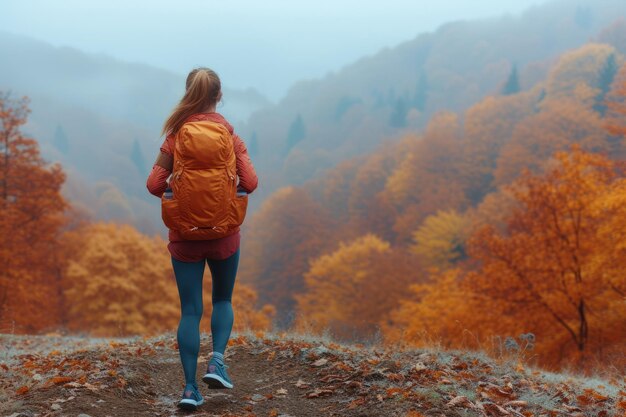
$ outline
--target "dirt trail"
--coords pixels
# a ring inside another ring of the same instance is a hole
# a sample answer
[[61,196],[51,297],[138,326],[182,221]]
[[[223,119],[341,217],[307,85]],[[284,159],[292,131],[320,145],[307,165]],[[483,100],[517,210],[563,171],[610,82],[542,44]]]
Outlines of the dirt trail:
[[[199,416],[268,416],[272,417],[345,416],[527,416],[575,415],[622,416],[626,406],[624,381],[603,381],[603,388],[580,380],[547,381],[540,373],[511,368],[476,355],[448,352],[424,351],[392,352],[298,338],[292,335],[269,336],[239,335],[234,334],[226,351],[226,363],[235,387],[231,390],[209,390],[200,379],[205,371],[211,344],[209,336],[202,336],[197,378],[205,403],[193,414]],[[175,334],[168,333],[150,339],[138,338],[107,340],[0,335],[0,416],[36,416],[174,416],[191,414],[175,407],[184,387]]]

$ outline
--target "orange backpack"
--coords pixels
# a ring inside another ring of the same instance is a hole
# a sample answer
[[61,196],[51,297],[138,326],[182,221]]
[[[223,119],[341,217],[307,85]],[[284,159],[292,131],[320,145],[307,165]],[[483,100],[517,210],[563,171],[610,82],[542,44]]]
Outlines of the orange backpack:
[[179,129],[174,139],[173,165],[170,186],[172,193],[161,197],[162,219],[167,227],[177,231],[184,240],[207,240],[219,238],[235,233],[245,218],[248,201],[247,194],[237,195],[236,159],[232,135],[224,125],[211,121],[201,120],[187,122]]

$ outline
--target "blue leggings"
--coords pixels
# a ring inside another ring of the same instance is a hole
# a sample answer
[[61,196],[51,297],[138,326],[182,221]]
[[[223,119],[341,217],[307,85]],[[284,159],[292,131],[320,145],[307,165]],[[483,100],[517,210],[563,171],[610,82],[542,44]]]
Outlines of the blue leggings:
[[[183,262],[171,257],[181,303],[181,317],[178,328],[177,335],[178,346],[186,383],[195,385],[197,364],[200,345],[200,334],[199,327],[203,312],[202,285],[205,266],[205,260],[194,262]],[[211,328],[213,347],[214,352],[224,353],[233,326],[234,316],[231,301],[238,266],[240,249],[231,256],[223,260],[206,259],[212,275],[212,305]]]

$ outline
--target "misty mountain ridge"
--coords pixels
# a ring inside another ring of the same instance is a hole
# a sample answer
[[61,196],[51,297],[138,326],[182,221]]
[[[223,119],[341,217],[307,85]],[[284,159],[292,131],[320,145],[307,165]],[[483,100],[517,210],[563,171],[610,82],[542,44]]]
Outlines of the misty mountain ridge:
[[[162,122],[183,95],[186,74],[180,74],[141,63],[125,62],[104,54],[91,54],[66,46],[56,47],[44,42],[27,37],[0,31],[0,50],[3,55],[10,56],[12,64],[0,67],[0,87],[13,89],[19,94],[39,94],[48,96],[68,105],[81,106],[107,118],[129,121],[149,129],[160,127]],[[253,111],[270,104],[268,99],[252,88],[241,90],[224,87],[224,104],[220,110],[236,124],[246,120]]]
[[560,0],[533,7],[520,15],[448,23],[433,32],[420,34],[414,39],[363,58],[320,79],[302,81],[294,85],[283,100],[273,106],[261,109],[252,115],[244,131],[247,137],[255,137],[259,145],[256,161],[269,186],[261,191],[266,194],[283,185],[303,183],[348,157],[372,152],[384,138],[398,138],[409,132],[421,131],[433,115],[442,110],[461,112],[485,96],[502,94],[508,79],[515,75],[519,90],[527,90],[546,77],[549,68],[559,55],[593,40],[604,42],[603,31],[626,14],[626,2],[617,0],[587,1]]
[[[529,89],[545,77],[551,65],[561,53],[580,46],[590,39],[608,42],[602,31],[626,13],[626,2],[615,0],[573,2],[562,0],[531,8],[519,16],[453,22],[392,48],[387,48],[316,80],[305,80],[295,84],[283,100],[273,105],[254,90],[240,91],[225,89],[224,106],[218,108],[233,124],[247,144],[260,177],[260,187],[251,201],[250,210],[255,211],[265,198],[280,186],[303,183],[320,175],[344,159],[374,151],[383,140],[398,138],[408,133],[422,130],[433,115],[442,110],[462,111],[486,96],[502,94],[509,80],[520,91]],[[182,95],[185,77],[143,64],[123,62],[106,56],[83,53],[73,48],[56,47],[24,37],[0,32],[0,51],[12,59],[0,69],[0,89],[11,89],[16,95],[29,94],[33,111],[24,130],[41,142],[43,157],[61,162],[70,174],[64,191],[71,200],[79,202],[98,219],[118,219],[133,224],[145,233],[166,232],[159,218],[159,204],[145,191],[145,179],[160,146],[159,131],[165,117]]]

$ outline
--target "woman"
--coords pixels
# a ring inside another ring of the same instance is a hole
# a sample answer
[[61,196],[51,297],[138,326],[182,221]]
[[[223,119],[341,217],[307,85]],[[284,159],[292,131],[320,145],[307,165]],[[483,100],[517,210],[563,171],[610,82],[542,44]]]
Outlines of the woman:
[[[235,233],[212,240],[183,240],[176,230],[170,229],[168,245],[181,303],[181,316],[177,333],[178,346],[186,384],[179,407],[193,410],[203,402],[196,381],[196,372],[200,341],[199,325],[203,313],[202,282],[206,260],[212,275],[212,309],[211,327],[213,350],[206,373],[202,379],[211,388],[233,388],[224,361],[224,352],[231,333],[234,318],[231,301],[239,259],[240,234],[238,227]],[[216,110],[216,105],[222,99],[221,83],[217,74],[210,69],[202,67],[192,70],[187,76],[185,94],[165,123],[162,132],[166,136],[147,181],[147,188],[151,194],[161,197],[168,187],[168,180],[173,168],[173,155],[176,133],[186,122],[207,121],[218,123],[225,127],[232,136],[236,160],[236,168],[238,180],[237,192],[251,193],[257,188],[258,179],[244,143],[233,131],[233,127]]]

